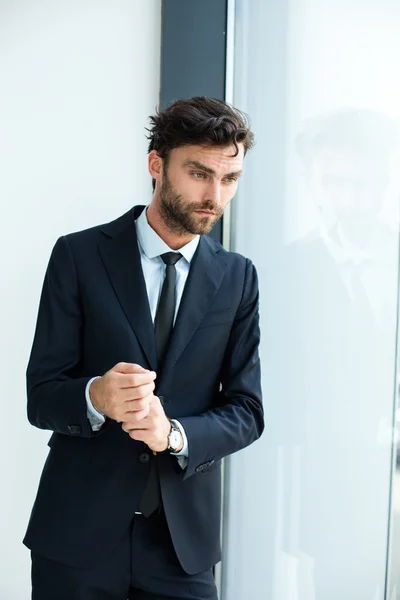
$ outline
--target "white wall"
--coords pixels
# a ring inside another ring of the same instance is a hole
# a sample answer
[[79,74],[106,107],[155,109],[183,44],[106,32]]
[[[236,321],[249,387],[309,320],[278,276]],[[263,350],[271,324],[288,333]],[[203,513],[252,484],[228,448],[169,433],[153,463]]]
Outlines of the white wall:
[[0,358],[2,367],[1,388],[2,425],[0,439],[1,488],[0,521],[0,599],[28,600],[30,587],[29,551],[21,545],[47,449],[46,442],[50,434],[31,428],[26,417],[25,372],[33,334],[41,285],[51,249],[58,236],[116,218],[134,204],[149,201],[151,194],[151,180],[147,173],[145,127],[158,102],[161,22],[161,1],[95,0],[56,2],[49,0],[0,0],[0,171],[0,202],[2,217],[0,256],[2,276],[0,322],[1,335]]
[[[398,148],[394,145],[388,157],[380,150],[395,131],[400,119],[400,4],[389,0],[236,0],[235,83],[234,103],[251,115],[258,144],[246,159],[245,172],[234,206],[232,225],[233,249],[253,258],[260,275],[262,342],[261,350],[266,427],[262,440],[228,461],[227,507],[223,569],[224,600],[384,600],[394,399],[394,376],[398,249],[396,211],[399,194]],[[332,198],[343,203],[345,212],[354,201],[360,217],[348,218],[357,236],[365,227],[363,205],[382,196],[382,214],[368,219],[368,228],[378,235],[364,238],[369,264],[362,273],[369,309],[355,301],[349,292],[341,264],[325,259],[321,221],[330,214]],[[349,108],[355,109],[354,118],[330,128],[328,147],[319,146],[317,163],[307,170],[295,148],[301,133],[321,123]],[[303,236],[316,229],[315,246]],[[365,132],[364,143],[352,130],[358,127]],[[388,599],[399,598],[391,584]]]

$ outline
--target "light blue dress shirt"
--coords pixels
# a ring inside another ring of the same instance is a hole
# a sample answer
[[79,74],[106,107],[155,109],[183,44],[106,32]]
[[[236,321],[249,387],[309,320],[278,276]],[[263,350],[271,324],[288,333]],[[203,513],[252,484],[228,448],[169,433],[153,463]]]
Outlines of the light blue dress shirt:
[[[152,319],[154,323],[157,308],[165,275],[166,265],[159,256],[168,252],[176,252],[167,245],[150,226],[147,219],[147,208],[141,214],[135,223],[142,268],[144,276]],[[199,243],[200,236],[196,236],[193,240],[178,250],[182,257],[176,264],[176,295],[175,320],[177,315],[183,292],[190,269],[190,265]],[[91,402],[89,393],[90,385],[97,377],[93,377],[86,386],[87,415],[92,427],[93,431],[98,431],[105,421],[105,417],[94,408]],[[183,449],[176,455],[182,468],[186,466],[188,454],[188,444],[186,435],[182,425],[178,420],[173,421],[181,431],[184,442]]]

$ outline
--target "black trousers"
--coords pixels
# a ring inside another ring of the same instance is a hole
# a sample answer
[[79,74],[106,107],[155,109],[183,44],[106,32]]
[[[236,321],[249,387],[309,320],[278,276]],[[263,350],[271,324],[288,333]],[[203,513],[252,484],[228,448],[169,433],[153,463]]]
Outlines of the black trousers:
[[217,600],[217,592],[212,569],[193,575],[188,575],[181,567],[175,553],[164,514],[162,512],[147,519],[141,516],[135,516],[131,529],[113,552],[100,564],[91,570],[73,568],[32,553],[32,600]]

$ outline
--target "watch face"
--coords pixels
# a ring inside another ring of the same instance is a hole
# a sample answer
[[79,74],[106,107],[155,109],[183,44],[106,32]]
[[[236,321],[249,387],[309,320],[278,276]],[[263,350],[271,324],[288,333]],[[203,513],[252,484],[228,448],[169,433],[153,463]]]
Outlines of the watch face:
[[181,443],[181,436],[179,432],[173,429],[170,435],[169,440],[170,447],[174,450],[178,448],[180,448],[179,447]]

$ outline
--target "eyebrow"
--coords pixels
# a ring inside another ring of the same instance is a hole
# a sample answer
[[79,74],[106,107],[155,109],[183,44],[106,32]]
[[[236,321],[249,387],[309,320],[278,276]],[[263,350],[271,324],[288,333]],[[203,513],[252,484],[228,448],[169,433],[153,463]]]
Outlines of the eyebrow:
[[[216,173],[214,170],[199,162],[197,161],[189,160],[184,163],[184,166],[191,167],[204,171],[209,174],[211,175],[215,175]],[[239,171],[228,173],[223,176],[225,177],[231,177],[238,176],[242,174],[242,170],[239,170]]]

